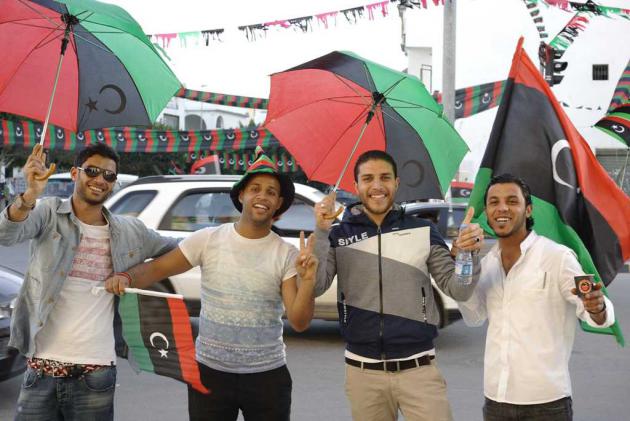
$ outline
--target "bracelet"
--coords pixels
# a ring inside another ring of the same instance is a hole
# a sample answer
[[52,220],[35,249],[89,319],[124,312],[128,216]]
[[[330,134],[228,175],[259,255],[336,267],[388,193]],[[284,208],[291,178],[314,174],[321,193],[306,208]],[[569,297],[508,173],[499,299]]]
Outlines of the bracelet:
[[604,312],[606,309],[606,305],[605,300],[603,306],[602,310],[601,310],[597,312],[593,312],[587,311],[589,314],[594,315],[600,314]]
[[119,272],[116,274],[125,277],[129,282],[129,287],[132,287],[133,279],[129,273],[127,272]]

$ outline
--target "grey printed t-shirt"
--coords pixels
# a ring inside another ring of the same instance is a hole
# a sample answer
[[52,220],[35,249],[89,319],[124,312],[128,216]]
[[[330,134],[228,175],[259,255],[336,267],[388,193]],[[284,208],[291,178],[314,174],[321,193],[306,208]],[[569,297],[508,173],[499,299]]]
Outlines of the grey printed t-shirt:
[[192,266],[200,266],[202,274],[200,326],[196,346],[196,357],[199,362],[217,370],[234,373],[253,373],[271,370],[286,364],[285,346],[282,338],[283,326],[282,320],[283,306],[281,291],[282,282],[296,275],[294,263],[298,253],[297,249],[272,232],[262,239],[249,239],[239,235],[232,223],[197,231],[180,243],[179,248]]

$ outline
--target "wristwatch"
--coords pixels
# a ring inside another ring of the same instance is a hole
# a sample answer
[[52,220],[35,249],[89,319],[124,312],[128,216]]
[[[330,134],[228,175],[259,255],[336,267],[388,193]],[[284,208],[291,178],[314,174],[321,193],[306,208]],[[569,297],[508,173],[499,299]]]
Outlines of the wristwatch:
[[14,203],[19,210],[24,211],[28,211],[32,210],[35,206],[36,202],[34,202],[31,204],[26,202],[23,197],[23,193],[20,193],[15,199]]

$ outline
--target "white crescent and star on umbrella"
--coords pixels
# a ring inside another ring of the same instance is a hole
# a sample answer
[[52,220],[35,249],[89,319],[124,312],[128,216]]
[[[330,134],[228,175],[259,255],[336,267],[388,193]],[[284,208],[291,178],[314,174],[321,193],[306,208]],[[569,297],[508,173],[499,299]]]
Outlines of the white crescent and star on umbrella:
[[[154,332],[149,336],[150,344],[155,348],[157,348],[159,353],[161,358],[168,358],[168,353],[167,349],[168,349],[170,345],[168,340],[167,338],[163,333],[159,332]],[[165,348],[158,348],[157,347],[154,343],[155,338],[159,338],[163,340],[165,344]]]

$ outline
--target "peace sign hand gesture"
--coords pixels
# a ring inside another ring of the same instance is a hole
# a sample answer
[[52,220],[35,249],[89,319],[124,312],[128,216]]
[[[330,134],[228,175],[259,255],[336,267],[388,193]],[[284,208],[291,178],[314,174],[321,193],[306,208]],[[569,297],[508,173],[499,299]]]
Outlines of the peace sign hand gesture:
[[298,275],[301,280],[315,280],[318,264],[318,260],[314,253],[315,238],[314,234],[309,235],[308,241],[305,241],[305,236],[303,230],[300,233],[300,240],[299,253],[296,262],[296,270]]

